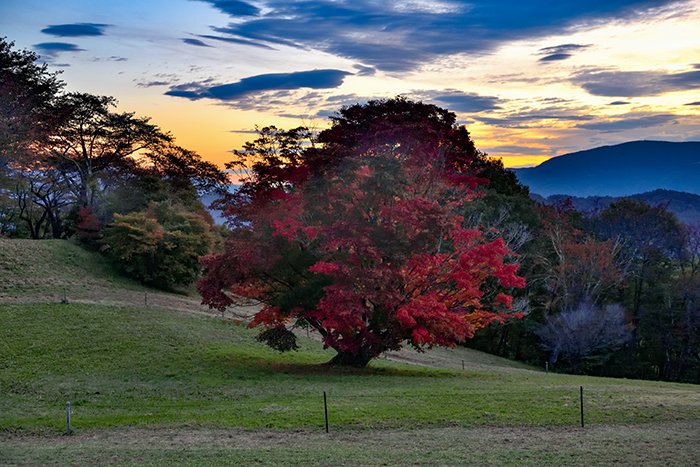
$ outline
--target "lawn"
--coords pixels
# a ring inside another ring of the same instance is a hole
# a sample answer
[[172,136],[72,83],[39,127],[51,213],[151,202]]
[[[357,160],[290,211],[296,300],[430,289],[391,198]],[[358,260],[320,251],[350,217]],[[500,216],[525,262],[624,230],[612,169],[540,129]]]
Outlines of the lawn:
[[322,365],[333,353],[321,350],[318,342],[301,338],[301,350],[281,355],[256,342],[254,331],[217,318],[149,308],[49,304],[0,306],[0,389],[4,395],[0,405],[0,429],[56,434],[64,428],[64,402],[72,401],[74,430],[126,426],[188,426],[317,430],[323,426],[323,391],[327,392],[332,430],[450,426],[576,426],[579,422],[579,386],[584,386],[586,420],[591,424],[700,421],[700,393],[698,386],[563,375],[513,368],[486,368],[467,364],[466,371],[429,368],[378,360],[365,370],[342,370]]

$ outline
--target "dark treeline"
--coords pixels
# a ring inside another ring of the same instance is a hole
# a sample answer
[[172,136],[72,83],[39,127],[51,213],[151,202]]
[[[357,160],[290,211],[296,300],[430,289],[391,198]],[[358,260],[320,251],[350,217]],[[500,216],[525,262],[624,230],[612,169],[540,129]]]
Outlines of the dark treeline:
[[700,227],[682,224],[662,206],[654,206],[631,199],[621,199],[596,215],[584,216],[565,201],[557,206],[532,205],[537,223],[529,222],[530,236],[520,249],[522,273],[528,280],[527,297],[529,312],[523,320],[510,322],[504,326],[493,326],[481,332],[469,345],[490,352],[540,365],[546,361],[553,370],[609,376],[693,382],[700,382]]
[[[25,50],[13,50],[13,44],[0,38],[0,235],[10,237],[67,239],[75,238],[102,251],[117,260],[133,275],[145,282],[167,287],[191,282],[199,271],[196,257],[210,252],[216,236],[210,216],[199,200],[201,192],[215,190],[227,183],[225,174],[195,153],[177,145],[172,136],[149,121],[132,113],[115,111],[116,100],[111,97],[64,91],[65,83],[44,64],[39,65],[35,54]],[[174,258],[179,260],[177,268],[171,263]]]

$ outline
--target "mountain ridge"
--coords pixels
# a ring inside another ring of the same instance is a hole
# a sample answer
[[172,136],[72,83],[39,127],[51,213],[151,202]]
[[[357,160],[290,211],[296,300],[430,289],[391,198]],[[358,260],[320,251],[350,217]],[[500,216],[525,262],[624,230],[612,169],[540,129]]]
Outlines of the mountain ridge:
[[598,196],[609,196],[618,197],[635,195],[661,189],[700,195],[700,142],[695,141],[683,142],[674,142],[641,140],[594,148],[558,156],[531,168],[512,169],[522,183],[530,187],[531,192],[545,197],[562,194],[579,197]]

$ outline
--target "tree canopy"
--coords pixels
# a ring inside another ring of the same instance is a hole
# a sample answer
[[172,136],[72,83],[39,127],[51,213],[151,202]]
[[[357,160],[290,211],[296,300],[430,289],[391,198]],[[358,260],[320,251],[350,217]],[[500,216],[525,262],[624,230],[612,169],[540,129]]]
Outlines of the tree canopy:
[[299,141],[309,136],[302,128],[290,133],[265,130],[243,155],[254,160],[252,177],[245,181],[240,195],[231,198],[229,213],[239,216],[223,253],[204,259],[207,275],[197,285],[206,303],[222,310],[242,297],[259,301],[264,305],[251,324],[265,329],[272,345],[281,342],[288,348],[291,328],[309,326],[319,332],[325,345],[339,352],[332,363],[362,366],[385,351],[398,349],[406,342],[420,350],[434,345],[451,346],[472,337],[477,328],[512,317],[510,289],[524,287],[524,280],[516,274],[518,266],[502,238],[487,239],[482,231],[466,224],[462,208],[478,195],[474,189],[481,180],[468,170],[477,154],[465,128],[455,125],[455,115],[436,107],[399,98],[342,108],[333,119],[331,127],[307,145]]

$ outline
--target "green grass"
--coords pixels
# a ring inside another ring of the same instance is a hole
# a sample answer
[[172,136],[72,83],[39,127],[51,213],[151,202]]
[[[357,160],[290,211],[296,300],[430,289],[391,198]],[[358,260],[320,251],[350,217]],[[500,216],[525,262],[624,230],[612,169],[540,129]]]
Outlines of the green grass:
[[377,360],[366,370],[339,370],[320,365],[333,354],[320,350],[320,343],[304,339],[298,352],[279,354],[256,342],[252,331],[218,319],[156,309],[110,307],[95,305],[5,305],[0,309],[0,430],[50,434],[62,431],[64,424],[64,403],[70,399],[73,409],[73,426],[76,431],[124,426],[180,426],[318,430],[323,424],[322,392],[327,390],[332,430],[374,429],[458,426],[575,426],[578,422],[578,386],[585,386],[587,422],[592,424],[700,421],[700,393],[698,386],[550,374],[513,368],[439,370]]
[[97,293],[106,289],[145,290],[139,283],[121,275],[113,264],[97,253],[86,250],[67,240],[48,240],[4,239],[0,238],[0,297],[10,295],[21,296],[41,294],[43,296],[55,294],[61,295],[64,291],[69,295],[78,293],[83,294],[91,289]]

